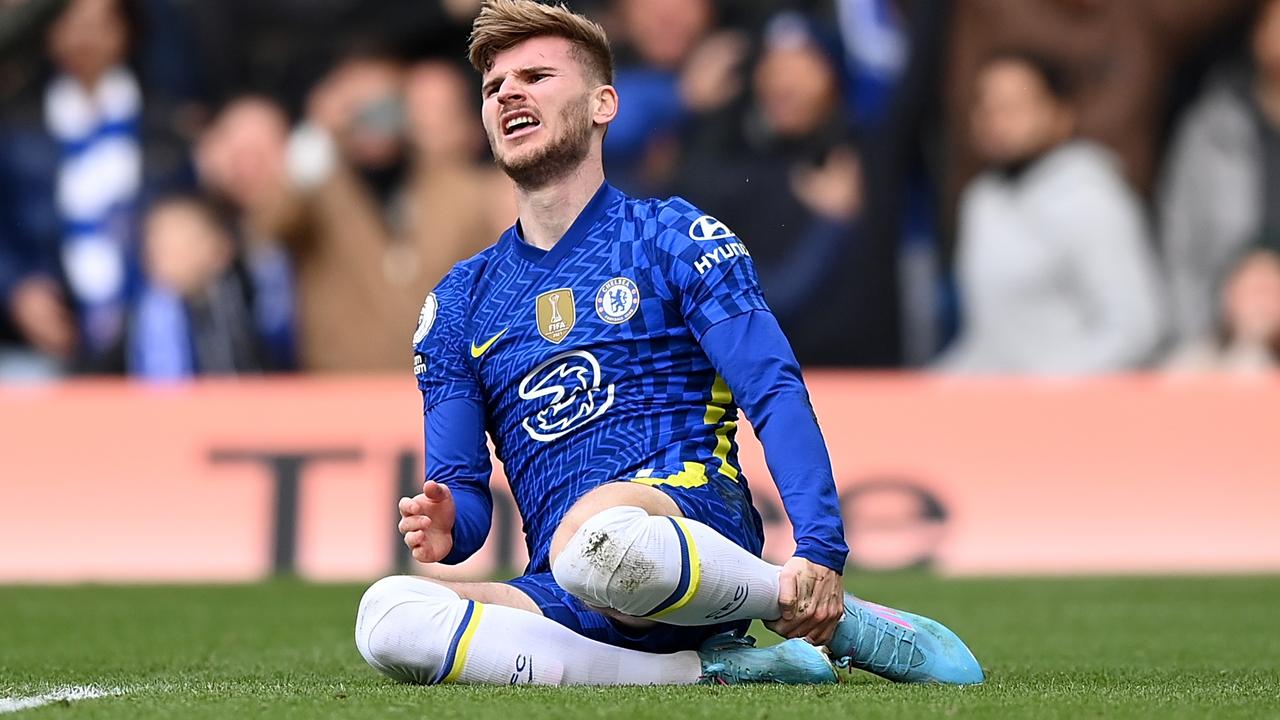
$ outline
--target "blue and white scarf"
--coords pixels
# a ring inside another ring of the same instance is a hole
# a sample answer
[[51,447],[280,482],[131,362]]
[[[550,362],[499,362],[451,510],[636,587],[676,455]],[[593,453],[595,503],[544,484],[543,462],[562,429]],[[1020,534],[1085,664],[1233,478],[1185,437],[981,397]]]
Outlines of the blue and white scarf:
[[123,67],[106,72],[91,92],[66,74],[56,77],[48,86],[45,97],[45,120],[48,131],[60,143],[61,159],[57,172],[56,203],[63,226],[61,256],[64,273],[79,309],[82,339],[90,353],[101,353],[118,341],[123,326],[128,262],[136,207],[142,184],[142,153],[140,141],[141,93],[135,77]]
[[128,372],[131,376],[158,381],[184,380],[193,376],[196,370],[190,332],[190,324],[182,298],[162,287],[148,284],[141,293],[133,310],[133,321],[126,358]]
[[875,127],[886,120],[892,98],[904,71],[911,51],[910,41],[904,21],[890,0],[836,0],[840,32],[845,49],[849,82],[847,97],[853,116],[863,124]]

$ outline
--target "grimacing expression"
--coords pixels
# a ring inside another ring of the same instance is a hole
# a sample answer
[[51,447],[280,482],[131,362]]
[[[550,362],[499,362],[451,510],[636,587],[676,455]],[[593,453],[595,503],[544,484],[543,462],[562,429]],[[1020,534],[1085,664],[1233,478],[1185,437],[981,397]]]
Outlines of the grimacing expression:
[[535,37],[497,54],[492,68],[484,74],[482,118],[496,164],[520,186],[531,188],[543,187],[575,169],[590,152],[593,126],[591,92],[597,85],[588,79],[569,41],[558,37]]

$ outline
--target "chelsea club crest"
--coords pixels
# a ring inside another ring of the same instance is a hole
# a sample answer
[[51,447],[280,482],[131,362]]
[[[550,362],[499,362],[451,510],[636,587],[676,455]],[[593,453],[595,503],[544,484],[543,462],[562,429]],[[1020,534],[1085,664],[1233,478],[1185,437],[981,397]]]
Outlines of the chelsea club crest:
[[634,282],[628,278],[622,277],[616,277],[604,283],[598,291],[595,302],[596,311],[599,317],[608,324],[621,324],[632,318],[639,306],[640,298],[638,288]]

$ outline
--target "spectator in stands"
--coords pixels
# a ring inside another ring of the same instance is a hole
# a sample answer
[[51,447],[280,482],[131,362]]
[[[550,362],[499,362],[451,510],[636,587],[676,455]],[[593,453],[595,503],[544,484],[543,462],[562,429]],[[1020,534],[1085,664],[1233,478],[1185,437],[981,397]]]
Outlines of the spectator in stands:
[[972,120],[975,139],[989,167],[965,188],[960,206],[957,270],[963,317],[961,334],[942,359],[941,368],[952,372],[1053,374],[1119,371],[1139,367],[1150,358],[1161,338],[1162,318],[1157,269],[1144,224],[1141,202],[1124,179],[1113,155],[1095,142],[1072,139],[1077,120],[1066,82],[1058,68],[1030,54],[1004,54],[988,60],[979,76]]
[[1221,287],[1216,305],[1216,326],[1212,332],[1176,351],[1168,364],[1171,369],[1184,371],[1263,372],[1280,368],[1280,235],[1274,231],[1239,254]]
[[743,88],[742,64],[747,56],[747,40],[741,33],[729,30],[715,32],[716,9],[712,0],[617,0],[616,8],[624,42],[615,79],[620,95],[628,100],[611,126],[604,145],[612,183],[635,195],[662,194],[667,191],[678,159],[680,133],[694,116],[718,110],[740,94]]
[[411,67],[407,77],[405,103],[413,182],[408,224],[415,231],[424,260],[423,279],[431,287],[458,261],[469,257],[495,241],[516,220],[515,194],[508,178],[488,162],[486,140],[480,126],[475,123],[478,106],[471,100],[473,89],[465,69],[446,61],[424,61]]
[[497,180],[494,169],[476,167],[485,147],[476,116],[477,95],[458,66],[434,60],[408,69],[390,58],[354,57],[342,62],[313,92],[307,126],[295,133],[290,150],[290,176],[301,203],[293,226],[278,230],[289,242],[297,279],[300,359],[303,369],[329,371],[403,370],[408,337],[425,295],[453,264],[495,241],[499,230],[514,220],[514,211],[501,215],[514,201],[510,187]]
[[1280,227],[1280,0],[1269,0],[1260,11],[1251,34],[1251,68],[1225,68],[1211,81],[1202,98],[1191,108],[1175,137],[1160,198],[1160,219],[1173,296],[1177,335],[1183,343],[1199,339],[1214,327],[1215,284],[1243,247],[1264,227]]
[[231,231],[210,205],[191,197],[177,197],[160,201],[148,211],[143,228],[144,287],[130,315],[125,346],[125,363],[129,375],[152,380],[179,380],[201,375],[223,375],[259,372],[265,368],[253,316],[251,288],[247,275],[236,261],[236,250]]
[[743,239],[754,258],[765,295],[803,364],[846,364],[851,362],[849,335],[843,331],[852,308],[841,293],[857,281],[855,229],[863,201],[859,157],[850,140],[841,97],[840,46],[821,34],[821,28],[803,15],[788,13],[777,16],[766,28],[762,54],[751,74],[751,104],[725,109],[723,117],[709,121],[720,142],[691,142],[676,190],[722,220]]
[[[183,8],[189,4],[181,0],[125,0],[124,7],[131,23],[129,63],[145,84],[144,92],[151,100],[161,95],[183,116],[179,121],[194,127],[202,117],[200,66],[197,61],[191,30]],[[42,74],[44,59],[42,49],[48,28],[73,0],[0,0],[0,104],[6,104],[33,78]],[[133,20],[146,21],[136,25]]]
[[186,185],[190,180],[186,149],[165,99],[149,93],[130,52],[138,44],[136,8],[126,0],[73,0],[54,21],[45,39],[50,65],[46,80],[3,108],[0,124],[0,313],[16,339],[52,367],[92,369],[117,349],[135,273],[137,211],[146,195],[158,189]]
[[970,142],[972,135],[967,112],[985,59],[998,49],[1014,46],[1045,57],[1062,67],[1076,89],[1079,135],[1105,144],[1118,155],[1125,175],[1143,196],[1151,189],[1165,116],[1169,109],[1169,93],[1179,66],[1200,49],[1203,42],[1257,4],[1259,0],[1214,0],[1210,2],[1171,2],[1167,0],[966,0],[954,3],[946,69],[945,108],[949,123],[945,206],[952,207],[959,190],[984,164],[980,150]]
[[252,279],[255,319],[269,366],[276,370],[292,369],[296,363],[293,272],[283,238],[277,236],[278,229],[289,226],[298,209],[297,199],[290,189],[285,167],[289,125],[282,108],[266,97],[244,96],[229,102],[198,140],[196,156],[199,178],[203,186],[219,201],[243,244],[241,250],[244,265]]

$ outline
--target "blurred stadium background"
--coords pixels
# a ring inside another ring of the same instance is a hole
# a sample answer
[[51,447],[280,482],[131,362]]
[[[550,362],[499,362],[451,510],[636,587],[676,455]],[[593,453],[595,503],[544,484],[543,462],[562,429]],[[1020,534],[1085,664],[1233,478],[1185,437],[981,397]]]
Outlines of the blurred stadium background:
[[[615,43],[622,110],[605,143],[611,182],[634,195],[682,195],[734,228],[753,254],[766,295],[800,356],[833,457],[852,551],[848,584],[931,609],[965,633],[993,672],[994,689],[957,707],[946,695],[861,696],[886,716],[967,710],[1042,717],[1110,714],[1262,717],[1280,715],[1280,631],[1263,609],[1280,601],[1280,458],[1275,451],[1280,398],[1280,0],[585,0],[567,3],[604,23]],[[466,33],[480,0],[0,0],[0,704],[88,681],[124,688],[147,682],[154,699],[118,712],[172,716],[157,678],[187,678],[186,697],[239,697],[244,704],[180,706],[198,716],[268,708],[306,716],[360,713],[299,701],[299,695],[376,697],[381,715],[411,711],[413,698],[365,673],[347,639],[360,583],[413,567],[395,531],[395,499],[421,483],[421,405],[411,376],[409,342],[422,298],[453,263],[482,249],[515,219],[510,183],[489,164],[475,75],[463,62]],[[499,471],[495,533],[479,556],[449,573],[477,578],[517,572],[525,559],[520,527]],[[790,534],[757,445],[742,432],[744,464],[768,526],[767,557],[786,558]],[[243,635],[245,616],[286,619],[288,605],[313,603],[317,648],[267,629]],[[619,706],[669,716],[689,697],[635,695]],[[445,716],[502,711],[469,695],[452,694]],[[1092,631],[1116,639],[1104,652],[1077,643]],[[526,695],[546,715],[562,709],[554,697]],[[1048,630],[1056,616],[1079,624],[1079,635]],[[1032,653],[1014,641],[1024,631],[1047,643]],[[1156,620],[1179,624],[1177,646]],[[862,701],[838,707],[871,717]]]

